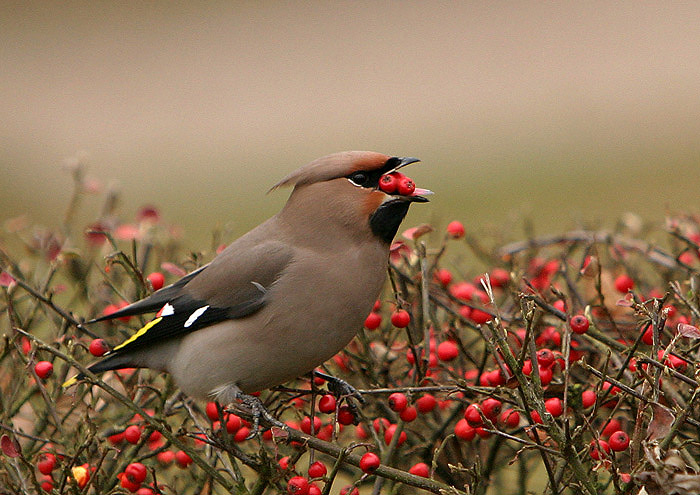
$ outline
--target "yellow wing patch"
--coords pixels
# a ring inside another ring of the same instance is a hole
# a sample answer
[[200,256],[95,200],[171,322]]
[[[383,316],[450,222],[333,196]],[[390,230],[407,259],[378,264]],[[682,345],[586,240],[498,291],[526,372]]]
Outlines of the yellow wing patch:
[[156,325],[161,321],[163,317],[161,316],[151,321],[144,326],[140,329],[133,335],[125,341],[114,348],[113,351],[116,351],[135,341],[139,338],[146,334],[150,329]]

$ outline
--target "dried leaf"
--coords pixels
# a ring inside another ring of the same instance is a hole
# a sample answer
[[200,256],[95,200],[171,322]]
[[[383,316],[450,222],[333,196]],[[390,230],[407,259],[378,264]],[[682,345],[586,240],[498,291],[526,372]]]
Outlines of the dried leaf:
[[700,329],[692,325],[687,324],[683,323],[679,323],[677,327],[679,333],[684,337],[695,339],[700,339]]
[[12,458],[17,458],[20,454],[20,446],[18,442],[14,439],[10,438],[8,435],[4,434],[0,439],[0,447],[5,455]]
[[650,441],[653,441],[665,437],[670,431],[672,423],[675,419],[675,415],[667,408],[658,403],[651,403],[652,411],[653,413],[652,418],[647,429],[647,434]]
[[416,227],[409,228],[402,233],[403,237],[410,240],[414,240],[434,230],[429,224],[423,224]]

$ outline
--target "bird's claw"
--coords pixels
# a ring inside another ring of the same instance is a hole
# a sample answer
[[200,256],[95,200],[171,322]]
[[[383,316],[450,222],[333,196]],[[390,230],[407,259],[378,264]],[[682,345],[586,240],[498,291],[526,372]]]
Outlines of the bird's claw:
[[328,388],[334,394],[339,397],[347,397],[355,399],[362,404],[366,404],[366,401],[360,392],[346,381],[342,379],[318,371],[314,371],[314,375],[326,380]]
[[[259,433],[261,420],[266,425],[282,428],[285,428],[285,425],[274,417],[265,407],[261,400],[257,397],[240,393],[235,398],[241,404],[248,409],[252,420],[251,431],[246,440],[252,439]],[[239,404],[232,403],[225,407],[225,412],[231,412],[231,409],[238,409]]]

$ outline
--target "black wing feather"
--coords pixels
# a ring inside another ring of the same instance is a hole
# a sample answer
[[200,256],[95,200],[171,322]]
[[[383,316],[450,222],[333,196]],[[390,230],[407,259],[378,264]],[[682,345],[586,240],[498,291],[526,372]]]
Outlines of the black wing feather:
[[[265,305],[265,291],[262,287],[258,297],[228,308],[221,308],[208,305],[203,301],[197,300],[186,294],[179,296],[168,303],[174,308],[174,314],[158,317],[150,322],[123,343],[115,347],[110,356],[127,354],[135,350],[154,344],[160,343],[171,338],[178,337],[225,320],[242,318],[255,312]],[[206,307],[206,310],[189,325],[185,327],[186,323],[195,312]],[[154,320],[160,320],[154,324]]]

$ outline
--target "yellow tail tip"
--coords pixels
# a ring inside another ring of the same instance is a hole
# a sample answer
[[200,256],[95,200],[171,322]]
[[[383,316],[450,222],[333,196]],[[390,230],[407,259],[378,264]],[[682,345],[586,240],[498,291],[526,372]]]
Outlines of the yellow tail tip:
[[78,381],[78,375],[75,376],[69,379],[62,384],[62,388],[68,388],[77,383]]

